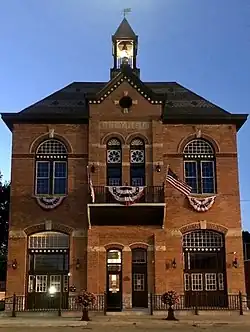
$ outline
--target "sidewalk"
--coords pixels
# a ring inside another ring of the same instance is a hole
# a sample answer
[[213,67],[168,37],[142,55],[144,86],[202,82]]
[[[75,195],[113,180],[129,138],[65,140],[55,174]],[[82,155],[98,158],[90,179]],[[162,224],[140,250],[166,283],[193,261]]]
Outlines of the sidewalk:
[[[18,317],[14,318],[10,317],[0,317],[0,327],[74,327],[83,327],[87,325],[90,327],[121,327],[135,326],[139,328],[152,329],[175,326],[195,326],[199,327],[214,326],[231,326],[243,326],[250,327],[250,315],[240,316],[197,316],[190,316],[180,317],[179,321],[167,321],[163,319],[167,316],[92,316],[90,313],[91,322],[84,322],[80,321],[80,317]],[[179,318],[178,315],[175,316]]]

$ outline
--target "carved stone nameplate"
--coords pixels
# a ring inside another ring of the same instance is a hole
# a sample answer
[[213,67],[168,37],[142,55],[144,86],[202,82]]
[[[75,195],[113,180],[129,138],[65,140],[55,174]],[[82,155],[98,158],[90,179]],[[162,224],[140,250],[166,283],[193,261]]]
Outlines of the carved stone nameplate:
[[149,129],[150,125],[150,123],[148,122],[130,121],[102,121],[101,123],[100,121],[99,127],[100,129],[111,130],[115,129],[132,130],[144,130]]

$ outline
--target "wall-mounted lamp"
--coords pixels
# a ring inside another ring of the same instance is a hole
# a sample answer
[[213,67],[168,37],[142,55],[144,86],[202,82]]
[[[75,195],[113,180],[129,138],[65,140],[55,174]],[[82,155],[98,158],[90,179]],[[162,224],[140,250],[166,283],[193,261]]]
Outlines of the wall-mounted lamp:
[[168,270],[172,268],[174,269],[178,266],[177,265],[175,257],[173,260],[168,260],[166,263],[166,269]]
[[172,268],[174,268],[174,270],[177,266],[177,264],[175,258],[172,260]]
[[91,173],[95,173],[95,169],[96,171],[94,164],[92,164],[90,168],[91,172]]
[[78,270],[80,267],[80,260],[78,258],[76,261],[76,269]]
[[234,260],[232,262],[232,266],[235,268],[239,267],[238,266],[238,261],[237,257],[234,257]]
[[17,261],[18,260],[14,259],[11,264],[11,266],[13,270],[17,269]]
[[160,171],[161,173],[161,167],[159,163],[155,166],[155,171],[159,173]]

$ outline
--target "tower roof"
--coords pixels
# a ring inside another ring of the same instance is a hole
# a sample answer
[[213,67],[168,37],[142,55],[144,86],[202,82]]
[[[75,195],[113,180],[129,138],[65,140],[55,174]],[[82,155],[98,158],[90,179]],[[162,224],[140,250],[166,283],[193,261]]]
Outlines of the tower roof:
[[127,20],[128,19],[124,18],[117,29],[113,37],[120,38],[135,38],[137,37]]

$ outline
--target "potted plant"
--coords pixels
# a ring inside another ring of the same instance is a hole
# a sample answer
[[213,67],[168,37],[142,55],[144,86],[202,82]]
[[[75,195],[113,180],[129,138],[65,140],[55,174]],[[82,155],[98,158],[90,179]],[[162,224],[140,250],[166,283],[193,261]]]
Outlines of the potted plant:
[[166,319],[167,320],[173,320],[177,321],[178,319],[175,318],[174,313],[174,305],[178,303],[179,301],[179,296],[176,292],[172,290],[173,291],[168,291],[163,294],[161,298],[162,302],[166,305],[167,305],[168,309],[168,315]]
[[82,316],[81,321],[90,321],[88,314],[88,309],[90,305],[93,305],[96,299],[95,295],[92,293],[85,290],[84,290],[80,292],[76,299],[76,303],[82,306]]

